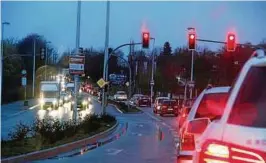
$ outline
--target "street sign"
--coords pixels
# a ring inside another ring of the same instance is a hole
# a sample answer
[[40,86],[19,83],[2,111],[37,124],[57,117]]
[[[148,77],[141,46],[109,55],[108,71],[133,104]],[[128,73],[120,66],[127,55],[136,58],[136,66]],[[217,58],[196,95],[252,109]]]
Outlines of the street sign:
[[150,81],[150,85],[154,85],[155,84],[154,81]]
[[26,86],[27,84],[27,78],[26,77],[22,77],[22,86]]
[[97,83],[101,89],[102,88],[108,83],[106,82],[104,82],[106,81],[102,78],[101,79],[97,81]]
[[188,85],[190,88],[194,88],[195,86],[195,82],[194,81],[190,81],[189,80]]
[[126,82],[126,86],[129,86],[129,82]]
[[27,73],[27,72],[24,68],[21,73],[23,74],[21,75],[26,75]]
[[85,57],[86,56],[70,56],[69,61],[69,69],[70,73],[76,75],[80,75],[84,74]]

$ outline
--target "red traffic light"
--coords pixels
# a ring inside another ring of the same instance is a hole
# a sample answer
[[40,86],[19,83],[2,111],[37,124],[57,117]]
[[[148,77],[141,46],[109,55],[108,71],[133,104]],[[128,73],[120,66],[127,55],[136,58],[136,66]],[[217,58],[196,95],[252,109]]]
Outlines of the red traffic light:
[[195,33],[189,33],[188,40],[188,46],[189,50],[195,50],[196,48],[196,37]]
[[235,34],[234,34],[231,33],[227,35],[227,51],[230,52],[234,52],[236,48]]
[[149,32],[143,32],[142,37],[142,47],[145,48],[149,48],[150,35]]

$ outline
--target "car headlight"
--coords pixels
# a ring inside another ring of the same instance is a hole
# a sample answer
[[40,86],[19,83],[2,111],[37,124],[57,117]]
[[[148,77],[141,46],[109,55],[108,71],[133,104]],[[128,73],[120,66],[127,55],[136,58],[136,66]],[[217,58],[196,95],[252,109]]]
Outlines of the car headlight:
[[68,101],[68,97],[64,97],[65,102],[67,99]]
[[76,102],[73,101],[70,103],[74,104]]
[[54,105],[57,104],[57,100],[54,100],[53,103]]
[[91,100],[90,96],[88,99],[89,103]]
[[71,98],[73,96],[69,95],[68,98]]
[[44,100],[42,99],[39,100],[39,101],[42,106],[44,104]]
[[84,105],[87,105],[88,103],[89,102],[85,100],[81,103]]
[[160,106],[157,106],[157,109],[160,110]]
[[79,93],[82,93],[82,90],[79,90]]
[[64,102],[63,101],[61,98],[59,101],[60,104]]

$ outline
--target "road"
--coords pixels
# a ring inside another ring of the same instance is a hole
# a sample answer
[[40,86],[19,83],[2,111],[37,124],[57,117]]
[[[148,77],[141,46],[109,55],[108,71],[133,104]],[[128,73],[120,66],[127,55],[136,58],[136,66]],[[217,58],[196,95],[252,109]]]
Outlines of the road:
[[[74,156],[64,157],[59,156],[56,158],[44,160],[36,161],[42,163],[65,162],[63,163],[82,162],[105,163],[122,163],[126,162],[131,163],[160,163],[164,162],[171,163],[176,163],[176,148],[177,134],[175,129],[177,125],[176,117],[161,117],[152,113],[152,109],[147,107],[145,108],[140,108],[145,112],[136,114],[123,114],[119,112],[112,106],[108,106],[107,112],[115,116],[120,124],[128,123],[128,128],[125,134],[121,136],[116,140],[92,150]],[[40,112],[37,108],[24,113],[20,116],[16,116],[2,123],[2,130],[7,131],[10,126],[21,120],[29,122],[33,119],[34,116],[40,116]],[[55,113],[50,112],[51,116],[54,114],[59,118],[71,118],[72,113],[69,111],[67,105],[66,107],[61,108]],[[98,102],[94,101],[89,112],[99,113],[101,108]]]

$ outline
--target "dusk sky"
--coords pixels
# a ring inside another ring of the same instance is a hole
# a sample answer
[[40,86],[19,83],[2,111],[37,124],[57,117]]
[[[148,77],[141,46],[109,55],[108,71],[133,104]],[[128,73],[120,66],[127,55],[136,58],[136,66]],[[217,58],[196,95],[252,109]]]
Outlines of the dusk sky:
[[[165,41],[169,41],[173,49],[179,46],[186,45],[187,39],[186,29],[191,26],[197,29],[198,38],[225,41],[226,33],[231,30],[236,31],[239,42],[243,43],[248,41],[257,44],[266,38],[266,2],[224,2],[220,1],[214,2],[154,2],[150,1],[146,2],[137,1],[129,2],[117,2],[111,1],[110,32],[110,46],[115,47],[121,44],[129,42],[131,38],[136,42],[140,42],[141,30],[144,25],[151,32],[151,36],[156,38],[155,46],[163,46]],[[64,2],[60,1],[34,2],[30,1],[20,2],[7,2],[2,2],[2,21],[7,21],[11,23],[11,26],[6,26],[4,34],[5,38],[10,37],[20,39],[31,33],[37,33],[42,35],[56,47],[61,52],[69,48],[75,48],[75,39],[77,2],[72,1]],[[97,49],[104,47],[105,29],[106,1],[97,2],[87,1],[82,1],[82,7],[81,30],[81,47],[93,47]],[[208,44],[199,43],[199,45],[206,46],[214,50],[219,46],[208,43]],[[127,51],[128,47],[123,50]]]

